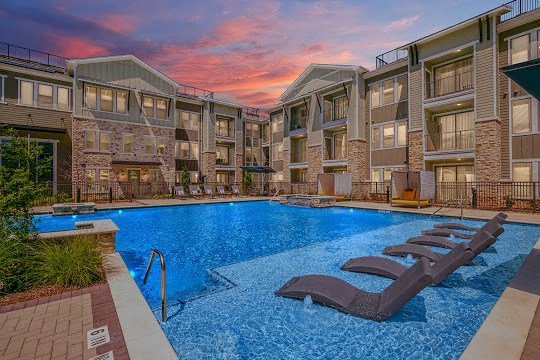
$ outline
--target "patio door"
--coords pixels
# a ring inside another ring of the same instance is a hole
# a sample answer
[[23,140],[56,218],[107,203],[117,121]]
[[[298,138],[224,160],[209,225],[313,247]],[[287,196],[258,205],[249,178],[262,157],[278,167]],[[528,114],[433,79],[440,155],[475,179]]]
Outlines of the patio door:
[[436,166],[435,169],[436,180],[438,184],[437,189],[437,198],[441,201],[452,201],[459,200],[472,201],[472,182],[474,182],[474,165],[457,165],[453,166],[447,165],[449,166]]
[[128,181],[131,193],[133,194],[137,194],[139,193],[140,183],[140,170],[128,170]]

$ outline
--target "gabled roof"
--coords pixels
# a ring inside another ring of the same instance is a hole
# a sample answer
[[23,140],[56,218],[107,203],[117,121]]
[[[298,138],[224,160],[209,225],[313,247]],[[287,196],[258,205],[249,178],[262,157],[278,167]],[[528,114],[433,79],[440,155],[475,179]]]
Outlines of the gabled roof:
[[121,55],[111,56],[95,57],[85,58],[71,59],[67,60],[67,67],[68,71],[72,71],[75,64],[87,64],[104,62],[121,61],[130,60],[149,71],[158,77],[172,85],[177,89],[180,85],[170,78],[133,55],[129,54],[130,55]]
[[352,65],[326,64],[317,64],[311,63],[301,74],[286,90],[277,100],[282,101],[309,75],[313,70],[318,69],[341,70],[349,70],[353,71],[357,70],[360,66]]

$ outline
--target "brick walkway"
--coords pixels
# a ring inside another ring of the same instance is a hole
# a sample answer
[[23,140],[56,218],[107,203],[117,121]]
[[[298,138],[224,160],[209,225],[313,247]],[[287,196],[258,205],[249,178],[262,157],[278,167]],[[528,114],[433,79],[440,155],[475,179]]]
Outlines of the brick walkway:
[[[112,350],[115,359],[130,359],[127,350],[116,311],[108,284],[97,286],[0,307],[0,356],[1,360],[20,359],[88,359]],[[87,332],[90,330],[107,325],[110,336],[110,342],[92,349],[87,348]]]

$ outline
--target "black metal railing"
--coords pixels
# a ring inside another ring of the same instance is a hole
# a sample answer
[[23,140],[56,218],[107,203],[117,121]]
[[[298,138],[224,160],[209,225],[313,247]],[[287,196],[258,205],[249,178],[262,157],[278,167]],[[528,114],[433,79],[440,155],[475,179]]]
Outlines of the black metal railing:
[[425,135],[425,141],[426,151],[438,151],[457,150],[474,149],[474,139],[475,133],[474,128],[470,130],[466,130],[442,133],[429,133]]
[[259,118],[259,111],[261,111],[257,108],[251,107],[247,107],[247,106],[242,108],[242,113],[245,115]]
[[179,84],[178,93],[178,94],[191,96],[198,97],[204,97],[208,98],[213,99],[214,95],[215,94],[211,91],[187,85],[181,84]]
[[406,59],[408,56],[408,50],[393,49],[376,57],[376,68],[379,68],[384,66],[402,59]]
[[219,155],[216,159],[216,165],[226,166],[230,166],[234,165],[234,160],[232,159],[232,155],[229,155],[229,157],[219,157]]
[[31,49],[14,45],[7,43],[0,42],[0,56],[4,56],[11,59],[17,59],[41,64],[55,67],[65,69],[66,65],[66,58],[61,56],[51,54],[44,52]]
[[540,0],[515,0],[504,4],[511,7],[512,9],[511,11],[505,14],[501,15],[501,22],[509,20],[517,16],[540,8]]
[[461,73],[428,82],[426,82],[425,87],[425,96],[427,99],[468,90],[470,90],[474,88],[473,72],[471,71]]
[[324,147],[323,152],[324,156],[323,159],[326,160],[342,160],[347,158],[347,150],[345,145],[341,146],[333,147]]
[[347,118],[348,112],[348,104],[343,104],[345,105],[336,106],[332,108],[323,111],[323,123],[326,123],[330,122]]
[[308,128],[307,127],[307,116],[302,116],[304,117],[291,118],[290,127],[290,131],[291,131]]

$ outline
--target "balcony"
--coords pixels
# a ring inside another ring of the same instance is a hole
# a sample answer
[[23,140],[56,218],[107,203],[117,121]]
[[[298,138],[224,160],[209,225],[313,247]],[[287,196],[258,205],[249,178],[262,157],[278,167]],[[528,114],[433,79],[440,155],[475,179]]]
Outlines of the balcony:
[[512,9],[511,11],[505,14],[501,15],[501,22],[504,22],[513,18],[517,16],[540,8],[540,0],[515,0],[504,4],[511,7]]
[[471,71],[466,72],[428,82],[426,82],[425,87],[425,95],[426,99],[434,98],[445,95],[452,94],[474,89],[473,72]]
[[441,133],[433,133],[425,135],[425,148],[427,152],[434,151],[441,151],[464,150],[469,150],[474,148],[474,129],[458,131],[453,132]]
[[219,123],[216,126],[216,136],[220,137],[224,137],[233,138],[235,137],[234,127],[227,125],[223,125]]
[[218,154],[216,158],[216,165],[219,166],[234,166],[234,162],[232,158],[232,156],[223,156]]
[[348,110],[348,104],[345,104],[340,106],[336,106],[330,109],[325,110],[324,113],[323,119],[323,123],[328,123],[334,121],[341,120],[347,118]]
[[403,50],[395,49],[390,51],[389,51],[376,57],[376,67],[377,69],[386,65],[399,61],[399,60],[408,58],[408,50]]
[[187,85],[181,84],[180,83],[177,92],[180,95],[188,95],[186,96],[197,98],[202,97],[206,98],[213,99],[214,95],[215,94],[211,91]]
[[303,117],[291,118],[290,127],[290,131],[291,131],[308,128],[307,127],[307,116],[301,116]]
[[347,159],[347,150],[345,146],[340,146],[338,147],[325,147],[324,150],[324,155],[323,159],[326,161],[327,160],[343,160]]
[[296,152],[291,152],[291,161],[290,159],[291,164],[298,163],[306,163],[307,161],[307,152],[305,151],[294,151]]
[[[34,68],[38,64],[47,66],[51,72],[63,72],[66,66],[66,58],[59,56],[18,46],[6,43],[0,42],[0,57],[10,62],[16,63],[18,65]],[[41,71],[41,66],[37,68]],[[44,71],[47,68],[43,68]]]

